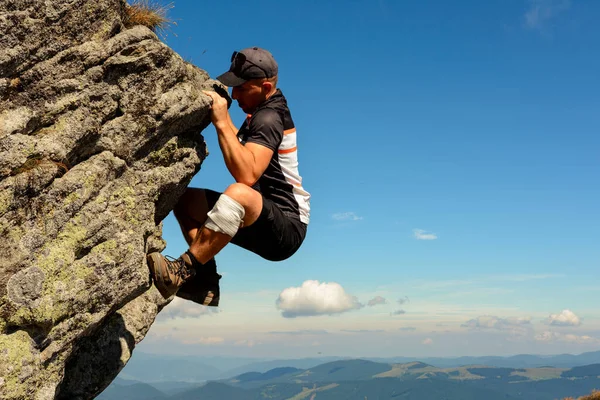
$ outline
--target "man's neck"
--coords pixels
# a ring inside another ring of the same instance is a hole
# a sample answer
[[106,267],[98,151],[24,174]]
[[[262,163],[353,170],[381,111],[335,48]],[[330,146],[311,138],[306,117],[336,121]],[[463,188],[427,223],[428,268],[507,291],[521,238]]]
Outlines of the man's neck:
[[278,89],[277,88],[273,88],[267,95],[265,101],[268,99],[277,92]]

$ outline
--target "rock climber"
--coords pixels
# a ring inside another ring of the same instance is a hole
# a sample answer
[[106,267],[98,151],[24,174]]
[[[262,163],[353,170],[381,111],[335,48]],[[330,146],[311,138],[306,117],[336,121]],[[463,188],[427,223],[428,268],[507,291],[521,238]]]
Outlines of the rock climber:
[[305,239],[310,215],[310,194],[304,189],[298,167],[297,133],[285,96],[278,87],[278,65],[270,52],[256,46],[233,53],[229,70],[216,78],[224,85],[232,88],[231,97],[248,116],[238,130],[230,118],[227,100],[215,91],[204,91],[212,100],[211,117],[226,166],[235,181],[222,193],[208,189],[187,188],[173,210],[189,248],[177,259],[167,258],[157,251],[148,255],[147,260],[155,285],[164,298],[174,295],[208,306],[218,306],[220,295],[219,282],[220,278],[214,258],[228,243],[232,243],[271,261],[285,260],[297,251]]

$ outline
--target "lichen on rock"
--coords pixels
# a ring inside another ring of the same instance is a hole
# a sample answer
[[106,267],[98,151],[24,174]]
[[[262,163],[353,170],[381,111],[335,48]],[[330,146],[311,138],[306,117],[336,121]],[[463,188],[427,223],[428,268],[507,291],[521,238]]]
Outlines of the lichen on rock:
[[145,26],[124,26],[126,3],[122,0],[59,0],[43,2],[28,0],[7,0],[0,3],[0,123],[0,258],[0,399],[92,399],[115,378],[166,303],[152,286],[145,260],[147,252],[165,249],[161,234],[162,223],[193,176],[198,172],[207,152],[201,132],[209,123],[210,99],[201,92],[219,85],[207,73],[183,60]]

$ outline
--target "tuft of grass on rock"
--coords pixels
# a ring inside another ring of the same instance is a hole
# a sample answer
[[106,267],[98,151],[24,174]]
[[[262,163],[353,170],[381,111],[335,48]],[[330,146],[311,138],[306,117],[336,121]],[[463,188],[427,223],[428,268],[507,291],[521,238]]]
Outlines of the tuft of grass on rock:
[[126,28],[130,28],[137,25],[142,25],[150,29],[154,32],[164,31],[169,25],[175,23],[167,17],[167,12],[173,7],[173,3],[171,3],[164,5],[157,0],[135,0],[126,6],[126,13],[124,21]]
[[12,89],[16,89],[20,88],[22,84],[20,78],[17,77],[10,80],[10,86]]

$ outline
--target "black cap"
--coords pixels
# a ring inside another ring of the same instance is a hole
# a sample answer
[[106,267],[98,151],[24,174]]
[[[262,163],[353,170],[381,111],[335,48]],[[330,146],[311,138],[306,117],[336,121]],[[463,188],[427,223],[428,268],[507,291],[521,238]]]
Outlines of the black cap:
[[272,55],[269,51],[257,47],[254,47],[234,52],[231,58],[231,65],[229,71],[217,77],[217,79],[226,86],[233,87],[241,85],[247,81],[252,79],[271,78],[278,75],[278,66]]

